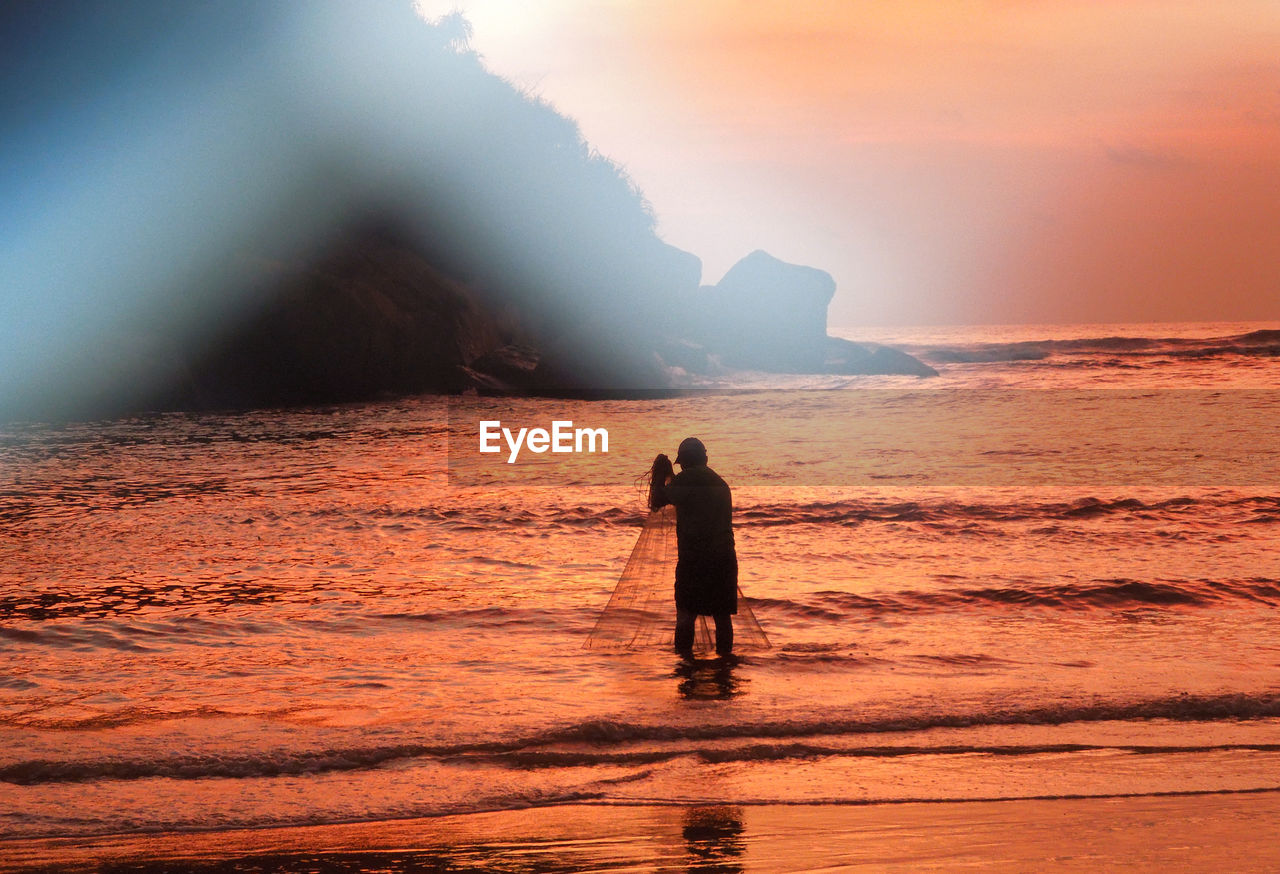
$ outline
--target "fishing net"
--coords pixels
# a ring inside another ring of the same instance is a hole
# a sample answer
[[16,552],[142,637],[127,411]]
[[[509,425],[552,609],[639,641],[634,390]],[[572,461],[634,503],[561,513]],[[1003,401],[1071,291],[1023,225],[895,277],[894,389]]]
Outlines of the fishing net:
[[[674,643],[675,605],[674,586],[677,551],[675,528],[675,508],[669,505],[649,514],[609,601],[587,639],[585,647],[595,649],[629,649],[653,646],[672,647]],[[735,650],[766,649],[771,644],[738,587],[738,613],[733,617]],[[694,653],[699,654],[714,651],[714,625],[710,617],[699,616],[695,626]]]

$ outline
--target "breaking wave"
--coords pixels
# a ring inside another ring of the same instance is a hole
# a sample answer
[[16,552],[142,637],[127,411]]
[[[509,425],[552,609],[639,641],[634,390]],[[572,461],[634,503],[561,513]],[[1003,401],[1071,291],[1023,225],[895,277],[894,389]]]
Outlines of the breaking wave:
[[[942,499],[897,501],[872,499],[750,504],[735,508],[734,527],[762,527],[792,525],[855,525],[872,522],[924,523],[968,523],[1065,522],[1113,517],[1157,521],[1191,521],[1197,524],[1223,524],[1280,522],[1280,496],[1246,496],[1223,494],[1212,496],[1176,496],[1161,500],[1085,497],[1068,501],[1013,500],[1006,502],[971,502]],[[577,506],[545,511],[478,508],[466,512],[449,510],[383,510],[380,515],[427,520],[445,525],[483,528],[500,523],[518,528],[527,527],[540,531],[556,528],[572,529],[605,526],[640,527],[646,515],[640,508]]]
[[[147,759],[107,759],[70,761],[28,760],[0,766],[0,782],[21,785],[163,778],[184,780],[205,778],[248,779],[371,769],[408,760],[429,759],[448,764],[497,765],[510,768],[526,768],[649,764],[687,756],[707,762],[760,761],[828,756],[884,757],[888,756],[975,753],[1019,755],[1117,749],[1140,753],[1170,753],[1238,749],[1280,751],[1280,744],[936,744],[876,742],[840,743],[839,738],[858,734],[882,737],[930,729],[1028,725],[1049,726],[1105,721],[1162,720],[1193,722],[1280,718],[1280,693],[1207,696],[1182,695],[1131,702],[1092,702],[970,713],[920,713],[866,720],[842,718],[687,725],[591,720],[508,740],[454,744],[401,744],[316,750],[284,750],[239,754],[182,755]],[[662,749],[627,749],[624,745],[663,742]],[[558,745],[577,745],[572,749],[554,749]]]
[[1066,359],[1106,356],[1113,367],[1117,359],[1131,358],[1140,361],[1162,358],[1195,359],[1238,357],[1280,357],[1280,330],[1256,330],[1236,335],[1212,338],[1154,338],[1115,336],[1050,340],[1034,340],[1000,343],[966,343],[915,347],[913,351],[930,362],[937,364],[989,363],[1052,360],[1063,363]]
[[890,593],[860,594],[830,591],[818,592],[803,600],[750,598],[753,607],[819,621],[840,621],[856,613],[902,613],[992,608],[1000,606],[1070,610],[1105,609],[1131,609],[1149,607],[1206,607],[1245,603],[1268,607],[1280,606],[1280,580],[1259,577],[1239,580],[1142,581],[1130,579],[1094,580],[1070,584],[1038,584],[1029,582],[1017,585],[947,589],[931,591],[907,590]]

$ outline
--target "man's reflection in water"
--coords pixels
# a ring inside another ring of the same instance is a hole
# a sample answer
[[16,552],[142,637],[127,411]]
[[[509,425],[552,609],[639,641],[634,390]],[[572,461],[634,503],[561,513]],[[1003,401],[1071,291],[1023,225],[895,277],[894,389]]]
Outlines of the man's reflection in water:
[[735,676],[734,669],[740,662],[734,657],[707,660],[683,661],[676,667],[674,675],[679,678],[678,692],[684,699],[705,700],[724,700],[737,696],[743,692],[744,681]]
[[688,854],[687,871],[718,872],[725,874],[744,871],[739,861],[745,851],[741,808],[726,806],[689,807],[684,816],[682,832]]

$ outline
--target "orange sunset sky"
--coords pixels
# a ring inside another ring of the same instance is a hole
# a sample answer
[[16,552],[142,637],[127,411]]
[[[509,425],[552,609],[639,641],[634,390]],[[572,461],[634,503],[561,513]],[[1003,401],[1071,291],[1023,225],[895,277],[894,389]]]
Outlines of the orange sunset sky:
[[1120,0],[1095,4],[1057,0],[947,0],[943,2],[767,2],[763,0],[669,0],[422,3],[426,19],[460,8],[474,25],[473,46],[493,69],[577,119],[589,143],[625,166],[653,204],[663,238],[704,258],[704,282],[714,282],[738,258],[755,248],[831,271],[839,287],[830,314],[831,325],[1280,319],[1280,5],[1272,0]]

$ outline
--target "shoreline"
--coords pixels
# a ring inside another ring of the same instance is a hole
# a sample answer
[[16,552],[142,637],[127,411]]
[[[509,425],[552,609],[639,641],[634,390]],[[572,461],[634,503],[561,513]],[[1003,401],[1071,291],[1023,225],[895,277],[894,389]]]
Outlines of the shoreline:
[[123,869],[135,872],[289,870],[330,871],[473,870],[477,871],[680,870],[703,865],[724,871],[813,870],[836,865],[845,870],[947,870],[980,866],[989,870],[1274,870],[1280,866],[1280,838],[1271,827],[1280,813],[1280,790],[1259,789],[1228,792],[1192,792],[1076,798],[797,804],[568,804],[437,817],[338,824],[52,838],[28,838],[0,841],[0,871],[86,871]]

